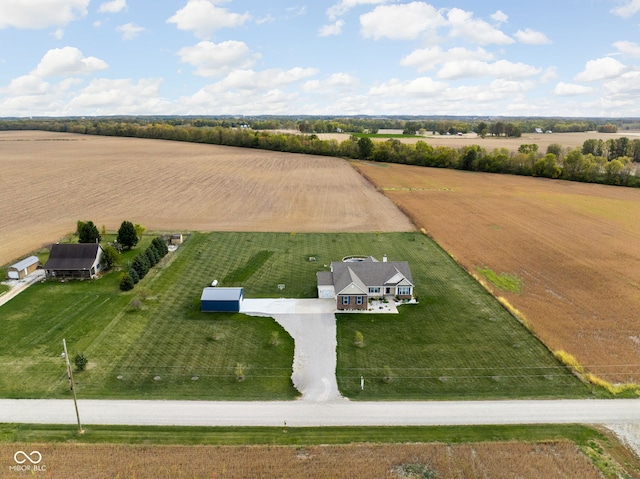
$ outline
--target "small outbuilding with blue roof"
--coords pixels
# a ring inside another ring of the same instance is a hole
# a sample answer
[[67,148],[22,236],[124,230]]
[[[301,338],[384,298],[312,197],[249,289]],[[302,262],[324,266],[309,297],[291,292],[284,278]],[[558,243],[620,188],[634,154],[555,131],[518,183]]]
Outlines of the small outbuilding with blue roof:
[[201,312],[239,312],[244,296],[244,289],[241,287],[208,287],[203,290],[201,297]]

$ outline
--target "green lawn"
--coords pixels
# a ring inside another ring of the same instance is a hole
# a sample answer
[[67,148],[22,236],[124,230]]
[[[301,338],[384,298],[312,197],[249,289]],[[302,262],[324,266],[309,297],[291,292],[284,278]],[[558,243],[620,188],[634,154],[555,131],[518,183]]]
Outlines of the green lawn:
[[24,443],[59,442],[136,444],[231,445],[267,445],[271,444],[294,445],[367,443],[404,443],[419,442],[464,443],[494,441],[524,441],[531,442],[567,440],[583,445],[594,439],[607,443],[607,437],[590,427],[581,425],[531,425],[493,426],[443,426],[431,427],[413,426],[391,427],[311,427],[307,428],[277,427],[167,427],[145,426],[107,426],[93,425],[85,427],[83,435],[78,435],[76,428],[66,425],[0,424],[0,443]]
[[[69,397],[60,341],[66,338],[71,357],[82,351],[90,359],[88,370],[75,375],[79,397],[218,399],[292,399],[298,395],[290,381],[293,352],[293,340],[274,320],[234,314],[199,313],[201,289],[217,278],[222,286],[244,286],[246,297],[279,297],[300,298],[316,296],[316,271],[349,254],[388,255],[390,260],[409,260],[420,304],[402,306],[399,315],[340,315],[338,323],[338,380],[343,393],[355,399],[418,399],[586,396],[589,390],[561,367],[551,354],[430,239],[418,233],[362,234],[196,233],[175,253],[171,253],[131,292],[123,293],[118,290],[119,272],[92,282],[47,283],[34,285],[0,309],[0,395],[6,397]],[[238,363],[244,364],[246,380],[238,383],[233,372]],[[150,238],[122,258],[123,266],[145,247]],[[364,334],[365,347],[359,348],[352,344],[356,329]],[[273,331],[279,331],[279,346],[269,344]],[[387,365],[393,378],[388,384],[382,380]],[[360,391],[360,375],[366,378],[365,391]],[[280,283],[286,284],[283,293],[277,288]],[[131,307],[137,298],[141,308]]]
[[[366,400],[381,399],[399,400],[456,399],[538,397],[581,397],[587,393],[586,387],[556,361],[546,348],[437,245],[421,234],[396,235],[391,242],[372,241],[367,252],[379,257],[385,252],[391,260],[407,260],[410,265],[420,305],[400,305],[399,315],[364,315],[338,314],[338,381],[341,391],[350,398]],[[353,342],[357,330],[363,334],[365,347],[357,347]],[[360,377],[365,377],[365,388],[361,390]],[[382,380],[390,372],[391,381]]]

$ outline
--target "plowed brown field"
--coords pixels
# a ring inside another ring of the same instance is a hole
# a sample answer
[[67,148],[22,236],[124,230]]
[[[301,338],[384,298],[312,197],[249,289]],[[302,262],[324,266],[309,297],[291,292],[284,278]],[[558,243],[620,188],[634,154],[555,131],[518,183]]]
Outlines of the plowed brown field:
[[540,338],[553,350],[564,349],[572,354],[591,371],[613,382],[640,381],[640,190],[553,180],[416,167],[403,165],[386,165],[356,162],[356,167],[407,213],[468,270],[486,266],[498,273],[507,273],[521,277],[523,287],[520,295],[495,290],[524,314]]
[[411,231],[414,226],[387,198],[380,194],[345,161],[340,159],[168,141],[90,136],[35,131],[31,132],[0,132],[0,266],[74,230],[77,220],[92,220],[99,227],[116,230],[124,219],[146,226],[150,230],[259,231]]
[[438,478],[506,478],[539,479],[542,470],[545,478],[594,479],[603,477],[574,444],[566,442],[532,444],[522,443],[488,443],[459,445],[423,444],[326,446],[295,447],[291,446],[151,446],[58,444],[0,445],[0,457],[5,458],[0,464],[4,477],[24,477],[29,472],[11,472],[8,467],[15,466],[13,455],[22,449],[27,454],[37,450],[41,455],[40,470],[32,475],[42,478],[90,479],[113,478],[161,479],[166,478],[288,478],[293,479],[358,478],[399,479],[428,476],[403,474],[397,467],[408,464],[423,464],[436,471]]

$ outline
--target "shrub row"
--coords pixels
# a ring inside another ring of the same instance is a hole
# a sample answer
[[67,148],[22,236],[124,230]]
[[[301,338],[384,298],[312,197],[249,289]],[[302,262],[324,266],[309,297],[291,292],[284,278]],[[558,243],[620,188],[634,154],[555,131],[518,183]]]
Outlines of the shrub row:
[[130,270],[122,276],[120,283],[120,289],[123,291],[131,290],[139,281],[145,277],[149,270],[159,262],[168,252],[168,247],[165,241],[160,237],[155,237],[147,249],[136,256],[133,261]]

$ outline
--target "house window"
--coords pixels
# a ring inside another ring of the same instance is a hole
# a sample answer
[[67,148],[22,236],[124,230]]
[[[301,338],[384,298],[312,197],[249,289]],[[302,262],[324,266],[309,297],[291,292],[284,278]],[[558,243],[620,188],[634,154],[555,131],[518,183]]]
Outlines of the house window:
[[411,295],[411,287],[407,286],[399,286],[397,289],[397,294],[400,295]]
[[342,305],[349,305],[350,303],[350,297],[348,296],[342,296]]
[[356,299],[356,305],[360,305],[364,304],[364,297],[362,296],[357,296]]
[[381,288],[379,287],[369,287],[368,289],[368,293],[371,294],[380,294]]

